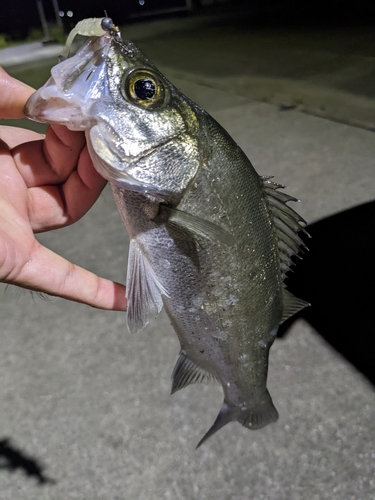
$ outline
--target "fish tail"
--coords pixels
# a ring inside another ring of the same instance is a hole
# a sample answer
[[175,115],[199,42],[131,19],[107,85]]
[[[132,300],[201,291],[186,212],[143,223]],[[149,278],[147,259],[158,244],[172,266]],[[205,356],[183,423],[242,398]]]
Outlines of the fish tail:
[[237,420],[237,416],[239,408],[234,406],[229,405],[224,401],[219,413],[211,428],[207,432],[199,442],[195,449],[200,447],[203,443],[224,426],[233,420]]
[[207,432],[199,442],[196,448],[200,447],[203,443],[219,430],[231,421],[237,421],[247,428],[252,430],[259,429],[277,420],[279,416],[277,410],[272,401],[271,397],[267,390],[267,397],[265,402],[254,408],[248,409],[243,409],[237,406],[228,405],[225,400],[213,425]]
[[254,430],[259,429],[273,422],[277,421],[279,417],[278,412],[272,401],[270,394],[269,394],[267,390],[267,400],[263,403],[255,408],[249,409],[244,411],[241,416],[241,419],[237,419],[243,426],[249,429]]

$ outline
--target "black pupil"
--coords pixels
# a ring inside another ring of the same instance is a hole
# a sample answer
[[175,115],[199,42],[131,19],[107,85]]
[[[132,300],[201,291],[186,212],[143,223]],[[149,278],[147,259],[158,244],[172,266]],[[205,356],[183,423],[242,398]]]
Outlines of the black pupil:
[[144,100],[148,100],[152,99],[155,93],[155,85],[153,81],[152,80],[144,79],[139,79],[141,80],[137,80],[134,84],[134,89],[135,93],[139,99]]

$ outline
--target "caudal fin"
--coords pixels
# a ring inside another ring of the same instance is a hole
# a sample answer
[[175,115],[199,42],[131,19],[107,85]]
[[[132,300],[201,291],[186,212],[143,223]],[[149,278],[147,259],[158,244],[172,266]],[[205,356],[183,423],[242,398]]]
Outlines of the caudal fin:
[[278,420],[279,416],[277,410],[273,404],[272,400],[268,392],[267,393],[269,399],[264,403],[251,410],[246,410],[242,416],[241,420],[238,421],[247,428],[253,430],[259,429],[269,424]]
[[207,439],[208,439],[215,433],[224,426],[233,420],[237,420],[237,416],[238,408],[228,405],[224,402],[216,419],[212,426],[203,437],[199,442],[195,449],[199,448]]
[[244,410],[237,406],[230,406],[224,401],[219,413],[213,425],[207,432],[199,442],[196,448],[200,447],[203,443],[224,426],[232,421],[237,421],[247,428],[252,430],[259,429],[277,420],[279,416],[277,411],[268,392],[267,391],[268,400],[255,408],[249,409],[244,409]]

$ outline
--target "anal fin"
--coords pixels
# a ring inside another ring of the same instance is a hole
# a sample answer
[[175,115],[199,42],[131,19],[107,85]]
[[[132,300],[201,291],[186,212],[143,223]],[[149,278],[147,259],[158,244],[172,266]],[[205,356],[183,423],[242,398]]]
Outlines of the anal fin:
[[179,356],[173,371],[172,376],[172,385],[171,394],[191,384],[196,383],[207,383],[215,381],[215,377],[205,370],[196,365],[184,352],[180,352]]

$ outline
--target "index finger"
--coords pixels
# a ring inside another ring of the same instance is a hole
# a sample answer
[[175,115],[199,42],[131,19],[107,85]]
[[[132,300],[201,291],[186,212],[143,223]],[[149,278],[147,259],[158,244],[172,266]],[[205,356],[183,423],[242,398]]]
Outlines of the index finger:
[[24,110],[25,104],[30,95],[34,92],[34,89],[7,74],[4,69],[0,66],[0,118],[15,119],[24,117]]

